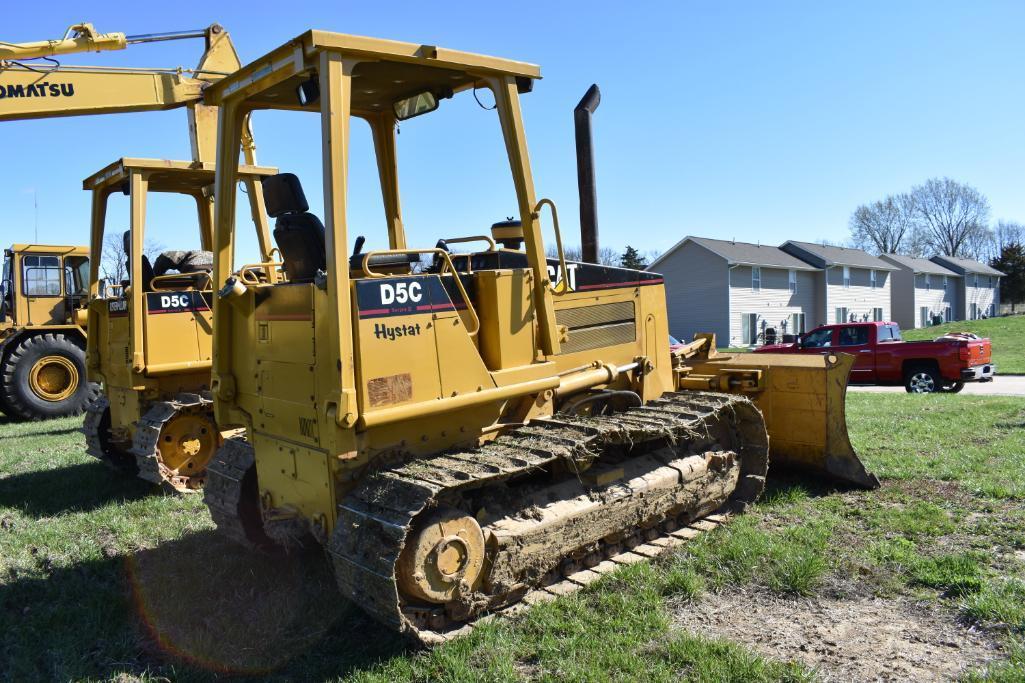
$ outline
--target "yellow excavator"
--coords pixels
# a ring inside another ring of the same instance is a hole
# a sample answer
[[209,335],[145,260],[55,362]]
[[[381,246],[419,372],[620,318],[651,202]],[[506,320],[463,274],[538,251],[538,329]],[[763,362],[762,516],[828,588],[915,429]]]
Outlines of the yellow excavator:
[[[62,39],[23,44],[0,43],[0,120],[10,120],[187,108],[192,161],[122,158],[84,180],[84,189],[92,193],[91,255],[86,281],[89,334],[84,362],[90,379],[100,383],[104,394],[88,406],[84,426],[89,453],[115,467],[176,491],[192,491],[202,486],[206,465],[221,441],[222,434],[213,421],[209,388],[211,336],[210,289],[214,164],[217,110],[203,103],[203,90],[241,66],[228,32],[215,23],[203,30],[133,36],[97,32],[90,23],[71,26]],[[56,56],[87,51],[118,50],[132,44],[201,38],[206,46],[196,69],[143,69],[64,65],[54,61]],[[154,192],[186,196],[195,202],[200,250],[164,252],[151,264],[144,252],[147,198]],[[123,241],[128,277],[124,282],[102,283],[99,271],[110,197],[122,193],[129,196],[131,220]],[[272,258],[260,181],[276,171],[255,166],[255,147],[247,129],[244,143],[246,164],[238,170],[252,204],[252,213],[263,260]],[[274,269],[260,276],[276,282]]]
[[[210,465],[204,498],[221,533],[258,548],[314,541],[324,545],[343,593],[384,624],[429,644],[466,631],[479,616],[592,580],[610,567],[648,557],[693,532],[689,526],[718,511],[741,511],[761,494],[768,468],[791,464],[861,486],[878,486],[850,446],[843,412],[850,356],[715,355],[713,339],[702,336],[679,353],[670,353],[664,284],[659,274],[565,260],[555,204],[536,195],[519,100],[541,76],[536,65],[417,44],[310,30],[206,89],[205,102],[220,107],[215,213],[213,394],[218,425],[244,428],[247,436],[227,438]],[[466,235],[439,234],[436,245],[408,245],[399,198],[396,125],[444,108],[445,99],[491,91],[499,125],[508,159],[518,217]],[[246,115],[267,109],[320,116],[323,178],[306,179],[324,188],[323,220],[311,210],[298,176],[286,172],[264,179],[263,189],[285,275],[276,283],[252,276],[276,268],[277,262],[238,266],[234,261],[237,168]],[[364,251],[361,237],[349,252],[348,202],[349,130],[353,116],[367,121],[373,134],[389,249]],[[549,209],[559,258],[546,259],[540,221]],[[479,251],[453,255],[451,247],[472,241],[483,245]],[[584,244],[597,243],[593,226],[584,224]]]

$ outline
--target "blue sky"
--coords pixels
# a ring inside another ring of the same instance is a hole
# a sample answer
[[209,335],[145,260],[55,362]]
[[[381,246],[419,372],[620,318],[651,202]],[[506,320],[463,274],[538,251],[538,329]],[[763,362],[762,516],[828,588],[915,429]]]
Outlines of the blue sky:
[[[432,44],[539,63],[544,77],[522,101],[538,194],[556,200],[569,244],[578,242],[572,108],[592,81],[601,86],[604,99],[595,119],[601,243],[620,249],[629,243],[644,251],[667,249],[687,234],[771,243],[844,239],[854,207],[938,175],[974,185],[990,199],[994,217],[1025,221],[1025,130],[1022,75],[1025,2],[791,2],[483,3],[479,2],[305,3],[255,2],[91,3],[54,0],[41,12],[29,2],[5,7],[1,40],[17,42],[59,37],[70,22],[91,21],[99,30],[141,33],[197,28],[217,20],[230,31],[244,62],[255,58],[311,27]],[[0,123],[6,182],[0,184],[0,243],[31,239],[34,224],[33,191],[38,198],[39,241],[87,243],[89,202],[80,180],[120,156],[188,158],[185,113],[171,112]],[[434,114],[403,124],[399,138],[400,186],[411,245],[432,246],[436,238],[480,233],[515,209],[496,116],[462,95]],[[299,173],[315,208],[320,204],[319,122],[313,115],[276,113],[255,119],[259,162]],[[385,230],[367,130],[356,126],[353,133],[350,230],[380,247]],[[202,43],[187,40],[64,59],[66,63],[144,66],[195,66]],[[194,220],[185,203],[161,199],[151,205],[150,236],[168,247],[193,246]],[[122,204],[113,214],[127,225],[127,210]]]

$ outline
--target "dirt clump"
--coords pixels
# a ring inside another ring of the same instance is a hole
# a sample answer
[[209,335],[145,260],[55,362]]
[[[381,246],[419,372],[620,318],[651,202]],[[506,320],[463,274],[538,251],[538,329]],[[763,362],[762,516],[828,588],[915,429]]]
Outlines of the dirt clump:
[[951,680],[1000,656],[1000,645],[984,632],[958,623],[954,614],[941,606],[919,603],[903,597],[887,599],[864,596],[852,599],[818,598],[786,598],[764,591],[737,591],[704,596],[697,601],[679,605],[674,611],[674,626],[703,637],[724,639],[745,645],[760,655],[786,661],[794,660],[816,670],[821,679],[827,681],[900,681]]

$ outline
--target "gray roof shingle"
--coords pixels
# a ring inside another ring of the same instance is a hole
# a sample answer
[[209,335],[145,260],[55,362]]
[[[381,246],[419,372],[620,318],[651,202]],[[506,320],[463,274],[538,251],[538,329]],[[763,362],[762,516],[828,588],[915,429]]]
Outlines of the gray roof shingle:
[[914,273],[922,273],[960,277],[959,274],[939,264],[928,259],[914,257],[898,254],[882,254],[879,258],[895,265],[909,269]]
[[998,276],[1004,276],[1004,273],[978,261],[948,256],[933,256],[932,261],[951,268],[956,271],[958,270],[968,273],[975,273]]
[[818,270],[813,266],[789,254],[775,246],[691,236],[687,237],[653,262],[649,268],[654,266],[689,240],[724,258],[731,265],[749,265],[791,269],[798,270]]
[[784,243],[781,248],[792,245],[824,261],[827,267],[841,265],[880,270],[896,270],[896,267],[874,256],[863,250],[855,248],[828,246],[817,244],[790,240]]

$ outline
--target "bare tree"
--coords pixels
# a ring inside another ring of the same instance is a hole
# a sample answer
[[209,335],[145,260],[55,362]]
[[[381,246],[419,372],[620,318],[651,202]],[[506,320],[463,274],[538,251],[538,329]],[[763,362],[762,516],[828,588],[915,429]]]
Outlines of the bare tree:
[[916,208],[914,198],[906,193],[891,195],[880,201],[859,206],[852,215],[849,222],[852,246],[877,254],[886,253],[909,253],[917,250],[916,227]]
[[[116,284],[128,279],[128,256],[124,248],[124,241],[122,233],[105,234],[103,242],[101,259],[100,264],[101,276],[109,282]],[[144,245],[143,254],[152,262],[165,249],[164,245],[154,241],[147,240]]]
[[925,241],[930,249],[937,253],[949,256],[978,258],[986,247],[990,236],[988,222],[990,209],[986,197],[973,187],[948,178],[927,180],[923,185],[914,187],[911,192],[916,208],[916,215]]
[[1002,219],[998,221],[994,230],[994,238],[997,255],[1006,247],[1012,244],[1025,244],[1025,225],[1014,221],[1008,221]]
[[[600,247],[598,255],[598,264],[608,266],[618,266],[620,261],[620,255],[616,250],[609,247]],[[564,254],[567,261],[575,261],[579,262],[583,260],[582,251],[581,247],[574,245],[564,245]],[[557,259],[558,255],[557,248],[554,244],[549,244],[546,249],[546,258]]]

